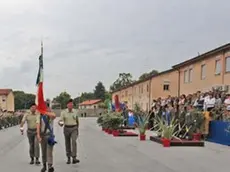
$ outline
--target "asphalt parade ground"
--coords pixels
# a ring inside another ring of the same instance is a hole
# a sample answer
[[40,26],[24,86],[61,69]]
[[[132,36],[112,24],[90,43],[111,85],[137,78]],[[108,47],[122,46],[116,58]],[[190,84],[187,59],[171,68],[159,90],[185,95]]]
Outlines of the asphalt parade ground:
[[[214,172],[225,172],[229,171],[230,153],[229,147],[211,143],[206,143],[205,147],[176,147],[164,148],[160,145],[149,140],[143,141],[139,141],[138,137],[114,137],[103,132],[101,130],[96,124],[96,118],[80,118],[80,133],[78,141],[78,157],[81,162],[75,165],[67,165],[66,163],[64,139],[62,129],[55,121],[55,131],[56,139],[58,142],[54,149],[54,163],[55,171],[60,172],[143,172]],[[0,131],[0,171],[6,171],[11,172],[15,171],[20,172],[33,172],[40,171],[41,166],[29,165],[28,141],[26,135],[21,135],[18,126]],[[148,132],[148,136],[154,133]]]

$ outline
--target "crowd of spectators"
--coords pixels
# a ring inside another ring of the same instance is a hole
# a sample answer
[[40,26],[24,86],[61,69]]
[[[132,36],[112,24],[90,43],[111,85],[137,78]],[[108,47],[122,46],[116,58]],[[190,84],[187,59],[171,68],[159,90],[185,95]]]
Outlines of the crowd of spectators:
[[153,100],[152,104],[151,109],[149,112],[150,114],[150,118],[149,122],[150,124],[150,128],[154,126],[154,120],[157,116],[161,118],[163,117],[164,118],[168,121],[173,118],[176,118],[181,121],[185,123],[186,121],[186,117],[193,112],[196,111],[204,112],[204,122],[205,120],[204,130],[203,134],[208,134],[209,130],[209,122],[212,120],[222,120],[224,121],[229,120],[230,114],[230,94],[223,92],[219,90],[214,90],[206,92],[203,93],[199,91],[193,94],[185,95],[184,94],[179,97],[173,97],[169,95],[167,98],[160,98]]

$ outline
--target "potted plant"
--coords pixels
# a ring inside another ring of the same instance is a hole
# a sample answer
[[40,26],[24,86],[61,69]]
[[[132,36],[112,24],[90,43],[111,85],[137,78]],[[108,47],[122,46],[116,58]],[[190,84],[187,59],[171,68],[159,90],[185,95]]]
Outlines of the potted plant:
[[110,126],[111,128],[111,116],[112,115],[108,114],[104,116],[103,121],[103,127],[105,128],[105,132],[110,133],[111,135],[112,132]]
[[148,114],[144,114],[144,112],[142,115],[138,115],[136,116],[137,120],[137,123],[136,121],[135,125],[138,129],[139,133],[139,137],[141,141],[146,140],[146,131],[148,128],[149,119],[150,115]]
[[102,130],[105,131],[106,131],[106,122],[108,121],[106,121],[108,117],[108,114],[104,114],[100,116],[97,118],[97,124],[102,127]]
[[117,112],[114,112],[107,114],[103,117],[103,121],[102,126],[107,129],[104,130],[109,134],[112,134],[113,132],[113,130],[117,130],[123,121],[121,114]]
[[202,112],[198,111],[195,111],[191,114],[193,114],[194,123],[192,128],[193,134],[192,133],[193,140],[197,140],[199,141],[201,140],[202,130],[205,118]]
[[170,147],[170,144],[173,137],[172,135],[173,127],[167,126],[165,124],[163,129],[162,136],[162,140],[161,138],[162,142],[162,145],[165,147]]
[[147,140],[146,139],[146,130],[148,129],[148,125],[150,116],[150,114],[146,113],[143,112],[138,104],[136,104],[135,103],[134,114],[136,118],[136,122],[134,124],[136,128],[137,126],[139,133],[139,137],[141,141]]
[[108,133],[111,134],[112,134],[114,122],[115,115],[114,112],[110,112],[112,113],[109,113],[108,118],[106,120],[106,124],[108,129]]
[[113,136],[118,136],[119,134],[119,129],[123,122],[123,116],[122,118],[121,114],[113,114],[110,119],[111,121],[110,122],[111,126],[110,127],[112,131]]
[[102,115],[98,117],[97,120],[97,124],[102,127],[102,129],[104,132],[105,128],[102,126],[103,122],[104,115]]
[[184,129],[185,125],[181,126],[180,124],[176,118],[172,118],[169,123],[168,125],[167,122],[167,121],[159,117],[157,117],[156,122],[155,128],[156,127],[158,128],[157,132],[161,137],[162,145],[165,147],[170,147],[170,144],[172,139],[176,139],[181,140],[178,136],[180,132]]
[[110,115],[108,114],[105,114],[101,115],[97,120],[97,124],[98,122],[99,126],[101,126],[103,131],[108,132],[109,128]]

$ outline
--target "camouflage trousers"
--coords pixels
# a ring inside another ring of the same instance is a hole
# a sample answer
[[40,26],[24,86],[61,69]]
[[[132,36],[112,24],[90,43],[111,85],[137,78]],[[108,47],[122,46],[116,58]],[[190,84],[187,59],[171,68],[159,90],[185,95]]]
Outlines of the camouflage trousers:
[[27,135],[29,143],[29,154],[31,158],[39,158],[40,154],[39,155],[40,151],[39,149],[39,145],[36,135],[36,129],[28,129],[27,131]]
[[77,155],[77,143],[78,131],[78,127],[76,126],[65,126],[64,129],[65,144],[66,152],[66,156],[69,157],[76,157]]
[[53,163],[53,146],[49,145],[48,142],[48,138],[51,136],[48,134],[42,134],[41,137],[41,142],[42,156],[42,160],[43,164],[47,163],[52,165]]

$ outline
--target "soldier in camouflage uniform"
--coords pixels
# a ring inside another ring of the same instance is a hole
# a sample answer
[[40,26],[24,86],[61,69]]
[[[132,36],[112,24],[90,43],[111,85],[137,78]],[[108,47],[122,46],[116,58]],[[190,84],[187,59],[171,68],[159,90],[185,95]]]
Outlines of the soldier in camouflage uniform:
[[[46,124],[42,118],[42,116],[43,115],[39,114],[36,119],[37,129],[37,137],[41,145],[42,153],[42,158],[43,166],[41,170],[41,172],[43,172],[47,171],[47,165],[48,167],[48,172],[52,172],[54,171],[53,162],[53,147],[54,145],[49,144],[49,139],[52,133],[51,132]],[[51,129],[52,128],[53,130],[53,124],[55,117],[56,119],[56,114],[53,112],[52,112],[50,108],[48,108],[48,111],[45,115]],[[49,107],[49,103],[47,101],[47,107]]]
[[[185,118],[187,111],[185,110],[187,110],[183,105],[179,105],[178,113],[178,117],[179,123],[181,127],[185,124]],[[184,136],[185,132],[186,134],[186,129],[183,129],[179,134],[180,137]]]
[[9,121],[9,117],[6,111],[7,110],[3,111],[2,119],[3,121],[3,126],[4,128],[8,128],[10,125]]
[[77,156],[77,140],[79,132],[79,124],[78,113],[77,111],[73,109],[73,101],[71,98],[68,102],[67,107],[68,108],[63,111],[62,111],[60,120],[59,121],[59,125],[62,126],[64,125],[64,132],[65,144],[67,160],[67,164],[70,164],[71,162],[71,156],[72,158],[72,163],[75,164],[81,162],[76,158]]
[[187,111],[185,117],[186,133],[187,131],[188,135],[187,133],[188,139],[192,139],[192,135],[194,128],[194,114],[192,113],[195,113],[193,107],[192,109],[192,105],[187,105]]
[[36,120],[38,113],[36,111],[36,105],[34,104],[32,104],[29,112],[25,113],[21,122],[20,127],[21,132],[23,135],[23,127],[26,121],[27,123],[27,135],[29,142],[29,152],[31,160],[30,164],[34,164],[34,159],[36,158],[35,164],[40,164],[39,157],[39,144],[36,135]]

